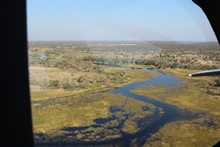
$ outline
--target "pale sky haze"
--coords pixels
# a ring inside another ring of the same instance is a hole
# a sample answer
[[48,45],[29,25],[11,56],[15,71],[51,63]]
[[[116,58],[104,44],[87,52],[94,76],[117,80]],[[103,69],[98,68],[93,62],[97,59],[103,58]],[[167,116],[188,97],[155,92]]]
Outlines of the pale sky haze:
[[28,41],[59,41],[66,40],[64,41],[79,40],[146,40],[153,41],[157,40],[162,41],[217,41],[213,31],[205,15],[199,7],[194,4],[191,0],[27,0],[28,24]]

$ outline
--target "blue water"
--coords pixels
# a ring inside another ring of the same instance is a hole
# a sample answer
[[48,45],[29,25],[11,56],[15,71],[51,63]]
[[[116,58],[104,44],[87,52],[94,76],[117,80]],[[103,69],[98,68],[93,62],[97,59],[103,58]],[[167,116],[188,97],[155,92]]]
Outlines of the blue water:
[[[152,99],[149,97],[142,96],[132,93],[131,91],[139,87],[144,86],[144,87],[153,86],[169,88],[173,89],[180,90],[179,85],[182,84],[182,81],[170,75],[165,74],[154,70],[150,70],[148,71],[153,72],[157,74],[157,76],[141,82],[137,82],[115,89],[113,89],[109,91],[108,92],[116,94],[120,94],[125,96],[129,98],[133,98],[137,100],[153,104],[155,107],[156,105],[157,111],[150,117],[150,122],[147,126],[143,126],[142,130],[134,134],[124,134],[121,138],[109,140],[107,141],[97,142],[85,143],[79,142],[81,143],[70,143],[72,144],[64,143],[59,144],[57,145],[66,146],[72,145],[77,146],[85,146],[90,145],[88,146],[107,145],[108,145],[130,146],[132,140],[136,139],[138,140],[137,145],[140,146],[144,143],[150,135],[156,132],[167,123],[170,122],[177,120],[188,120],[196,117],[196,114],[191,112],[187,110],[181,110],[176,107],[156,100]],[[96,122],[99,123],[104,123],[102,122],[108,121],[108,119],[102,120],[104,119],[97,119]],[[160,113],[159,108],[163,110],[164,113],[161,115]],[[119,110],[112,108],[111,111],[113,112]],[[132,70],[129,68],[125,67],[127,71],[128,70]],[[137,69],[140,70],[146,70],[148,69]],[[110,120],[115,118],[109,118]],[[74,130],[78,128],[73,128]],[[146,108],[141,108],[144,109],[148,109]]]

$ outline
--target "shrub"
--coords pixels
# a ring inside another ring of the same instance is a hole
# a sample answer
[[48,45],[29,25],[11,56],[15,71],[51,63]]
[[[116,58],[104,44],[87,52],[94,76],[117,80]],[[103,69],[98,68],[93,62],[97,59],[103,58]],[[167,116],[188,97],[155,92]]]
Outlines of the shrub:
[[83,61],[89,61],[93,62],[96,61],[96,58],[92,56],[87,56],[83,58]]
[[68,82],[67,82],[63,84],[63,89],[64,89],[68,90],[73,88],[75,86],[73,86]]
[[59,84],[59,80],[50,80],[49,82],[49,86],[55,88],[56,86],[57,88]]

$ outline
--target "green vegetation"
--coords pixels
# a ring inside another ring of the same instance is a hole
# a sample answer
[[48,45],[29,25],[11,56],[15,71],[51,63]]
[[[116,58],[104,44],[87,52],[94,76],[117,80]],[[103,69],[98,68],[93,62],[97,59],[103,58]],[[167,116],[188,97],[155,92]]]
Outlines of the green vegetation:
[[168,146],[189,147],[194,146],[203,147],[212,146],[218,142],[220,137],[220,126],[219,119],[214,119],[206,116],[202,116],[198,119],[197,119],[190,121],[178,121],[170,123],[167,124],[156,133],[151,136],[151,137],[146,140],[148,141],[145,145],[144,143],[144,147],[161,146]]
[[[137,89],[132,91],[135,93],[141,95],[147,96],[170,104],[189,109],[203,111],[211,113],[219,116],[220,114],[220,99],[218,95],[214,95],[209,93],[208,89],[213,89],[214,84],[217,77],[189,77],[186,75],[195,71],[190,70],[178,69],[174,70],[170,70],[166,69],[168,70],[161,70],[162,72],[171,74],[172,75],[176,76],[184,80],[183,85],[179,85],[179,88],[183,89],[181,90],[177,90],[171,88],[173,87],[167,88],[163,88],[154,86],[137,88]],[[203,88],[207,86],[208,84],[210,88]]]
[[[146,103],[120,95],[109,94],[101,92],[102,91],[121,86],[138,81],[142,81],[157,75],[155,73],[137,70],[143,68],[153,68],[177,77],[183,80],[183,84],[178,86],[182,90],[174,90],[178,87],[163,88],[154,86],[136,88],[133,92],[140,95],[147,96],[160,101],[183,108],[189,109],[194,112],[204,112],[207,113],[198,118],[191,121],[178,121],[169,123],[164,126],[157,132],[147,139],[145,146],[199,146],[203,145],[208,146],[215,144],[219,138],[219,120],[216,118],[220,116],[220,96],[219,77],[188,77],[187,74],[202,70],[209,69],[220,68],[219,56],[220,54],[219,46],[214,43],[201,43],[183,44],[172,42],[151,42],[151,47],[144,42],[124,42],[122,46],[119,42],[90,42],[88,43],[78,41],[74,42],[33,42],[29,43],[29,69],[34,132],[35,142],[57,142],[55,141],[77,142],[103,141],[122,137],[122,133],[129,134],[133,134],[143,129],[138,122],[145,126],[151,121],[151,116],[159,109],[161,116],[164,112],[161,108],[157,108],[151,104]],[[120,66],[125,64],[134,70],[126,70]],[[142,107],[148,107],[144,111]]]
[[[52,42],[48,44],[44,43],[30,44],[29,53],[29,57],[30,82],[32,99],[33,101],[45,98],[49,98],[40,94],[40,91],[41,92],[51,97],[55,97],[57,95],[62,96],[62,94],[66,95],[70,94],[72,95],[82,93],[86,91],[99,91],[109,89],[131,83],[137,81],[144,80],[153,76],[155,76],[154,74],[149,72],[127,71],[120,67],[111,67],[99,64],[101,57],[103,60],[103,64],[106,64],[105,59],[109,57],[108,55],[102,56],[103,52],[99,52],[91,53],[88,49],[85,44],[77,43],[71,46],[68,42],[63,44],[55,43]],[[61,94],[57,93],[53,94],[54,90],[55,89],[59,90]],[[116,60],[109,59],[109,63],[112,62],[116,62]],[[111,63],[106,65],[112,65]],[[43,97],[38,97],[40,95]]]
[[117,67],[103,67],[104,71],[101,74],[81,72],[77,72],[73,73],[69,71],[56,68],[34,67],[30,67],[30,71],[31,87],[31,97],[32,101],[40,100],[45,99],[56,97],[72,95],[76,95],[84,92],[101,91],[113,88],[118,87],[134,82],[138,81],[145,80],[156,75],[152,72],[147,72],[135,70],[125,70],[121,68]]
[[59,83],[59,80],[50,80],[49,83],[49,87],[54,87],[52,88],[58,87]]
[[159,53],[154,56],[150,57],[152,58],[138,60],[137,64],[152,65],[153,65],[157,68],[162,69],[170,68],[174,69],[179,68],[187,69],[206,70],[220,68],[220,49],[218,44],[214,43],[194,43],[184,44],[172,42],[168,42],[164,43],[160,42],[155,42],[154,45],[162,49]]
[[[137,126],[137,121],[141,120],[144,122],[149,120],[144,120],[144,118],[149,117],[155,112],[155,108],[153,105],[132,99],[128,99],[123,96],[104,93],[98,93],[94,94],[86,94],[75,97],[69,97],[43,101],[36,103],[32,104],[33,112],[33,121],[35,137],[36,141],[41,141],[40,140],[37,134],[43,133],[46,137],[48,142],[52,138],[60,136],[68,135],[69,131],[64,128],[86,127],[82,130],[70,131],[76,135],[72,135],[72,141],[76,140],[85,141],[92,141],[103,140],[121,137],[121,131],[132,134],[142,129]],[[98,119],[103,119],[105,123],[99,123],[95,121]],[[142,106],[148,107],[150,110],[142,110]],[[67,139],[68,141],[68,136],[63,139]],[[110,127],[112,128],[111,130],[107,129]],[[110,110],[113,109],[114,111]]]
[[166,124],[164,127],[147,139],[147,143],[143,146],[207,146],[211,146],[218,142],[220,137],[220,120],[218,119],[220,115],[220,109],[219,107],[220,103],[219,90],[215,90],[219,88],[214,86],[217,85],[218,77],[188,77],[187,75],[190,73],[195,72],[195,70],[177,69],[161,69],[162,72],[167,73],[182,79],[184,84],[174,88],[180,88],[180,90],[173,89],[174,87],[167,88],[163,88],[155,86],[145,87],[140,87],[132,91],[137,94],[150,97],[169,104],[177,106],[184,109],[189,109],[193,112],[206,112],[198,118],[191,121],[178,121]]

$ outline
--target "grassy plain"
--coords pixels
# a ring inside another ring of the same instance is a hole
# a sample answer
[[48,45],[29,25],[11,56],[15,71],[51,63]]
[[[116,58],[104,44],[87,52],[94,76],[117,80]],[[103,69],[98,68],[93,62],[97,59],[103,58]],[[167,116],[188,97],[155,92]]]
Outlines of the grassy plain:
[[[32,101],[44,100],[47,99],[57,97],[76,95],[86,92],[95,92],[102,91],[122,86],[131,83],[139,81],[145,80],[154,76],[156,75],[152,72],[148,72],[135,70],[124,70],[123,68],[119,67],[103,67],[105,72],[100,74],[96,73],[78,72],[73,72],[66,70],[56,68],[38,67],[30,67],[30,71],[31,75],[30,76],[32,83],[37,83],[34,85],[35,84],[30,85],[31,93],[31,97]],[[85,76],[88,78],[84,80],[87,80],[92,79],[95,77],[101,80],[101,79],[104,81],[98,81],[81,83],[77,82],[77,79],[81,76]],[[71,79],[75,79],[76,86],[70,89],[64,89],[62,86],[62,82],[64,85],[66,81],[70,81]],[[54,87],[48,87],[51,80],[53,81],[57,80],[60,81],[61,86],[53,88]],[[43,84],[47,85],[44,87],[40,86],[38,86]]]
[[172,122],[167,124],[163,127],[156,133],[151,136],[144,145],[144,147],[153,147],[151,146],[160,147],[168,147],[172,146],[177,147],[207,147],[215,145],[219,140],[220,136],[220,126],[219,122],[220,120],[215,118],[210,120],[210,117],[201,116],[201,118],[190,121],[180,121]]
[[[154,112],[155,106],[132,99],[128,99],[124,96],[105,93],[101,92],[110,89],[120,87],[127,84],[148,79],[156,75],[152,72],[147,72],[136,70],[126,70],[122,67],[114,66],[114,65],[122,62],[114,57],[115,48],[109,52],[111,58],[107,55],[109,48],[103,52],[103,49],[92,52],[90,50],[86,45],[76,42],[72,43],[50,43],[42,43],[38,42],[30,45],[29,54],[29,72],[32,107],[33,125],[36,142],[48,141],[53,138],[54,140],[62,138],[62,135],[67,135],[65,139],[71,142],[78,141],[88,141],[103,140],[121,137],[121,132],[133,134],[141,129],[137,125],[137,121],[151,115]],[[71,133],[64,129],[67,128],[75,128],[75,131],[72,131],[72,138],[68,140],[68,134]],[[119,54],[128,57],[127,46],[125,52]],[[142,110],[142,106],[149,107],[149,111]],[[102,124],[97,123],[98,120],[108,121]],[[111,111],[112,107],[117,109],[113,112]],[[83,126],[84,130],[80,130]],[[113,129],[108,129],[109,126]]]
[[155,86],[138,88],[135,90],[133,90],[134,93],[150,97],[158,100],[167,103],[181,107],[187,108],[193,110],[198,110],[207,112],[220,116],[220,97],[217,95],[212,95],[207,93],[207,88],[209,87],[203,87],[206,85],[210,87],[215,85],[215,81],[218,77],[192,77],[186,76],[190,73],[196,72],[194,71],[196,70],[178,69],[160,69],[162,72],[170,74],[179,78],[183,80],[183,84],[178,86],[182,89],[181,90],[177,90],[170,88],[163,88]]
[[[187,74],[201,70],[218,68],[220,64],[219,59],[220,52],[218,44],[212,43],[204,43],[184,44],[172,42],[152,42],[150,46],[144,42],[133,42],[131,47],[130,42],[123,42],[122,44],[118,42],[86,42],[77,41],[73,42],[31,42],[29,48],[29,61],[31,94],[33,123],[35,142],[49,142],[54,141],[77,142],[102,141],[121,137],[122,133],[133,134],[142,129],[138,126],[137,120],[147,124],[149,119],[156,109],[153,105],[124,97],[124,96],[100,92],[113,88],[122,86],[131,83],[144,80],[156,76],[154,73],[141,71],[137,69],[146,67],[157,69],[163,72],[177,77],[183,80],[183,84],[178,86],[183,90],[175,90],[171,88],[152,87],[143,87],[135,89],[133,92],[140,95],[147,96],[160,101],[183,108],[189,109],[193,112],[205,112],[200,117],[191,121],[178,121],[169,123],[164,126],[149,138],[144,146],[211,146],[219,140],[220,136],[219,132],[220,100],[219,87],[215,86],[220,77],[188,77]],[[117,65],[127,65],[133,69],[137,70],[125,70]],[[149,108],[143,112],[142,106]]]
[[[83,130],[77,129],[74,132],[73,130],[72,141],[78,140],[81,141],[92,141],[103,140],[121,137],[121,131],[132,134],[142,129],[137,126],[137,122],[143,119],[148,116],[149,117],[154,113],[155,109],[153,105],[136,100],[127,98],[121,95],[110,94],[106,93],[96,93],[92,94],[84,94],[79,96],[57,99],[50,101],[44,101],[32,104],[33,110],[33,119],[34,131],[36,140],[40,142],[41,138],[36,134],[44,134],[48,138],[43,140],[48,142],[52,138],[63,135],[68,135],[69,131],[67,129],[65,132],[65,128],[70,128],[85,127]],[[106,122],[100,124],[95,121],[101,119]],[[143,105],[148,108],[147,112],[142,109]],[[115,107],[115,111],[110,111],[111,107]],[[67,136],[64,140],[69,138]],[[113,128],[108,130],[109,127]],[[92,138],[87,136],[93,136]],[[112,132],[112,130],[116,130]]]
[[183,146],[181,147],[190,146],[211,146],[215,144],[219,141],[220,135],[220,122],[219,118],[220,114],[220,99],[219,95],[214,95],[213,93],[209,93],[209,89],[218,89],[218,87],[214,87],[216,81],[219,77],[212,77],[208,76],[202,77],[189,77],[188,74],[198,71],[199,70],[175,69],[160,69],[161,72],[169,74],[179,78],[183,80],[183,84],[178,87],[182,90],[177,90],[170,88],[163,88],[155,86],[138,88],[132,91],[137,94],[147,96],[160,101],[183,108],[189,109],[193,112],[201,112],[205,113],[198,118],[191,121],[178,121],[167,124],[149,138],[144,146]]

